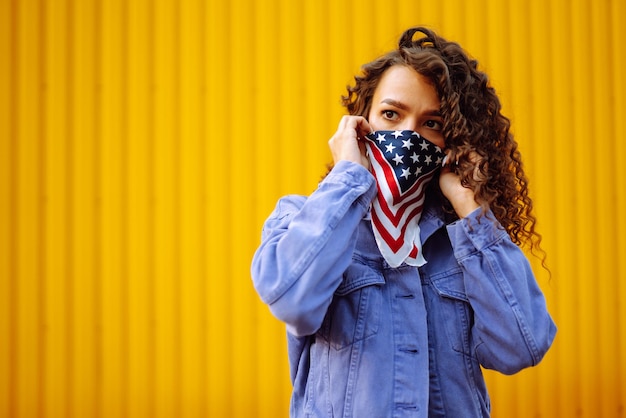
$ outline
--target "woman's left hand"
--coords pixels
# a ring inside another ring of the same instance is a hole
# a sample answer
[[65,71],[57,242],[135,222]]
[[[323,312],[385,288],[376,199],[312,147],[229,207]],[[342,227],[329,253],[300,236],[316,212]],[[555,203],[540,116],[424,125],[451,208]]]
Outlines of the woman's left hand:
[[[439,182],[440,188],[444,195],[451,203],[457,215],[461,218],[465,217],[481,206],[476,200],[475,195],[472,189],[463,186],[460,177],[456,172],[456,158],[448,152],[446,164],[442,167]],[[474,174],[474,179],[481,182],[481,175],[478,165],[479,155],[473,152],[470,156],[470,160],[476,163]]]

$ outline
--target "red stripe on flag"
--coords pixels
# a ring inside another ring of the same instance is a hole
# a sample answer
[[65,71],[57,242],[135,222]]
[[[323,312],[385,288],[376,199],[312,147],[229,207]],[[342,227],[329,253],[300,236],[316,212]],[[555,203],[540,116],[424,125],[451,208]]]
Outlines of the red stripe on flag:
[[[370,155],[373,154],[374,160],[373,164],[378,163],[376,166],[381,168],[385,174],[384,182],[381,182],[376,174],[376,170],[371,170],[379,186],[378,191],[378,198],[381,208],[389,220],[390,220],[396,227],[409,206],[422,199],[424,192],[423,183],[430,180],[435,175],[436,169],[418,178],[418,180],[404,195],[414,194],[419,191],[412,199],[402,202],[402,206],[396,207],[401,199],[400,193],[396,178],[393,170],[378,148],[374,146],[370,146]],[[395,213],[387,204],[384,193],[381,189],[385,184],[393,196]],[[419,205],[419,210],[423,205]]]
[[[384,226],[380,220],[376,211],[373,211],[371,215],[372,217],[372,221],[375,225],[382,238],[387,244],[390,249],[395,253],[397,253],[404,243],[404,238],[406,230],[409,225],[409,220],[404,224],[401,230],[401,234],[399,238],[395,239]],[[421,212],[417,212],[410,216],[410,219],[412,219]]]

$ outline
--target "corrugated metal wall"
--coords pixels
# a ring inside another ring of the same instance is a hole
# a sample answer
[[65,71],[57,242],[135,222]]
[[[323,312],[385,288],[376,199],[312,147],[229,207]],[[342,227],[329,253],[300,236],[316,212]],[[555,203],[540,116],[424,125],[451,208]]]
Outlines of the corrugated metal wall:
[[338,99],[360,65],[392,47],[404,28],[423,23],[462,43],[490,73],[524,153],[552,278],[532,259],[560,331],[553,349],[540,366],[511,377],[487,374],[496,417],[623,417],[626,398],[626,274],[624,265],[626,226],[625,124],[626,4],[623,0],[442,1],[166,0],[0,0],[0,417],[286,417],[289,387],[283,326],[260,303],[250,284],[249,265],[263,222],[280,194],[311,192],[330,159],[326,144],[343,112]]

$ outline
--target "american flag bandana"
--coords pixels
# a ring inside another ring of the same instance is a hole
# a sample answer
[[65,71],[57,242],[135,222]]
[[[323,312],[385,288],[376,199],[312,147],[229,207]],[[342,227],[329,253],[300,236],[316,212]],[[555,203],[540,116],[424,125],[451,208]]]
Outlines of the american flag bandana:
[[382,255],[390,266],[397,267],[403,263],[419,267],[426,262],[422,254],[419,223],[425,198],[425,188],[441,166],[445,155],[441,148],[427,140],[416,132],[408,130],[399,131],[378,131],[368,134],[365,141],[372,172],[377,182],[378,192],[372,203],[371,214],[373,229],[376,241]]

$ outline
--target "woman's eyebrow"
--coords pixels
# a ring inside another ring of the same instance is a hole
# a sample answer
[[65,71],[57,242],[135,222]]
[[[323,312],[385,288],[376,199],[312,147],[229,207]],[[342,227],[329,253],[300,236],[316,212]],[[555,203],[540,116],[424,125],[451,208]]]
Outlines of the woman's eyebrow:
[[386,98],[380,101],[381,104],[388,104],[403,110],[409,110],[409,107],[405,104],[396,100],[390,98]]
[[[406,111],[410,110],[408,105],[404,103],[391,98],[386,98],[380,101],[381,104],[387,104],[398,108]],[[434,109],[430,110],[429,110],[424,113],[426,115],[431,116],[442,117],[441,113],[439,109]]]
[[434,109],[426,112],[424,113],[427,115],[441,117],[442,115],[440,110],[438,109]]

